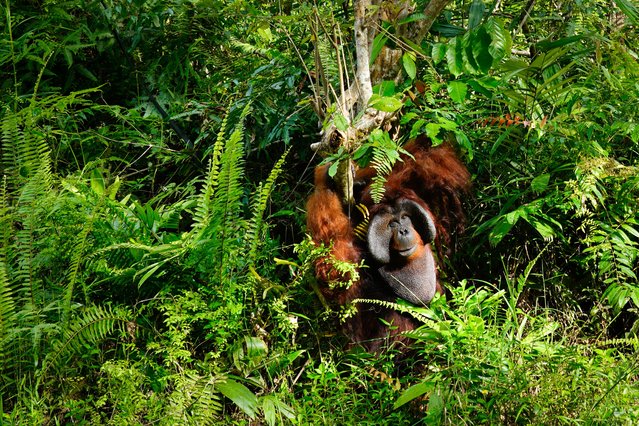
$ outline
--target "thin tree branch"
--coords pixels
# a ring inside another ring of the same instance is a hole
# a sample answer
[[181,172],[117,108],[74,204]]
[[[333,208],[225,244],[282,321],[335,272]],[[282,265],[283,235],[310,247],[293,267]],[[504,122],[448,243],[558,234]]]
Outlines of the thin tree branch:
[[519,24],[516,31],[515,30],[514,35],[521,32],[527,21],[534,6],[536,0],[530,0],[527,4],[523,9],[519,17]]

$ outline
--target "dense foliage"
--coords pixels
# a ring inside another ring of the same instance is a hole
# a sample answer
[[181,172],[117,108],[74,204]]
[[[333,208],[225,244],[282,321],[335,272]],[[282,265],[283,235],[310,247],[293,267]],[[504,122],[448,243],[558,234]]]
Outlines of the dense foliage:
[[309,146],[319,138],[317,111],[313,109],[320,77],[337,88],[344,63],[352,65],[352,16],[341,2],[222,0],[93,1],[5,0],[1,6],[3,31],[0,43],[0,401],[2,424],[457,424],[636,424],[639,420],[639,311],[639,31],[639,9],[630,1],[529,2],[452,1],[420,45],[393,36],[402,23],[388,19],[374,45],[403,45],[403,79],[376,86],[375,108],[402,113],[392,132],[375,131],[356,153],[341,149],[330,158],[392,159],[400,142],[425,133],[436,144],[448,139],[459,147],[474,177],[474,199],[468,200],[469,222],[466,234],[457,238],[454,259],[441,275],[450,291],[426,309],[397,305],[423,321],[411,349],[372,355],[347,347],[336,331],[343,311],[324,305],[314,290],[313,260],[322,253],[305,239],[303,201],[311,190],[311,170],[318,162]]

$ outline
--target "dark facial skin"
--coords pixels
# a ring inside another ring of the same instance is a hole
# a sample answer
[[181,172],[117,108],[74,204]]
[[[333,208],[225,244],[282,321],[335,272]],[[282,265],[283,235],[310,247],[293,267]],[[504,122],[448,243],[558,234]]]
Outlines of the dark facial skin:
[[435,228],[433,220],[429,212],[416,203],[410,200],[398,200],[395,204],[380,212],[371,220],[368,233],[369,250],[376,262],[380,263],[379,273],[396,295],[412,303],[419,305],[427,305],[433,297],[437,288],[437,281],[435,261],[430,245],[435,236]]

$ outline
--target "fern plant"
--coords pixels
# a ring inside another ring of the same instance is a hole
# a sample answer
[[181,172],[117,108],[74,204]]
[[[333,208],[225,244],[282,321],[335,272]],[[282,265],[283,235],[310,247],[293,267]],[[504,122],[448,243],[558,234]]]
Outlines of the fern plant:
[[582,261],[591,267],[592,275],[601,281],[604,288],[603,297],[613,309],[615,315],[619,313],[630,303],[639,308],[639,286],[637,286],[637,271],[639,267],[639,218],[636,211],[639,182],[639,175],[634,167],[624,166],[608,158],[591,158],[579,164],[575,179],[567,183],[572,192],[569,196],[575,217],[584,233],[582,242],[585,246]]
[[[290,322],[285,313],[285,296],[280,297],[272,304],[261,306],[257,291],[264,281],[260,279],[257,270],[266,261],[264,241],[269,242],[264,216],[277,178],[283,171],[284,156],[278,161],[266,180],[249,196],[244,177],[244,119],[251,110],[247,107],[229,132],[225,119],[210,151],[208,171],[205,177],[190,184],[199,186],[199,191],[162,208],[169,217],[181,216],[190,221],[190,229],[179,235],[159,235],[157,228],[163,214],[149,203],[144,208],[136,202],[112,200],[110,196],[100,198],[108,217],[117,217],[117,228],[107,226],[100,220],[92,226],[91,239],[104,246],[89,254],[87,268],[99,275],[100,286],[110,283],[124,284],[132,277],[141,293],[153,295],[142,303],[143,319],[157,326],[142,332],[154,335],[145,347],[165,372],[164,379],[176,390],[167,395],[172,406],[165,409],[176,422],[212,422],[218,419],[221,392],[225,395],[223,358],[231,348],[257,325],[250,322],[261,322],[262,317],[282,315],[282,322]],[[249,416],[254,416],[258,409],[279,412],[271,397],[264,404],[247,411],[238,401],[226,395]],[[204,372],[199,362],[205,356],[216,374]],[[73,188],[82,193],[90,193],[92,188],[75,183]],[[63,355],[51,355],[51,361],[62,359]],[[243,385],[243,394],[253,392]],[[261,313],[253,318],[246,312]],[[76,245],[82,247],[81,237]]]
[[132,319],[130,312],[126,309],[121,307],[115,308],[106,305],[104,306],[92,306],[79,310],[77,317],[62,323],[61,331],[56,337],[43,362],[43,367],[38,373],[38,377],[49,379],[50,370],[58,370],[67,364],[71,356],[81,352],[84,348],[92,346],[103,341],[116,330],[123,331]]
[[[0,193],[0,217],[3,244],[0,253],[0,349],[3,355],[0,387],[3,395],[3,403],[11,404],[7,397],[39,392],[41,385],[51,385],[49,372],[53,370],[62,375],[69,374],[77,368],[69,359],[91,347],[94,347],[131,319],[129,311],[123,308],[114,309],[91,305],[84,296],[85,305],[77,304],[76,283],[86,290],[85,278],[81,273],[86,241],[91,230],[91,221],[86,221],[83,236],[72,251],[59,258],[61,268],[49,263],[48,251],[69,243],[73,237],[63,225],[49,219],[61,213],[74,211],[75,205],[69,193],[62,193],[52,172],[50,152],[39,124],[35,122],[33,109],[41,106],[39,102],[32,102],[30,106],[18,112],[5,115],[1,123],[3,184]],[[60,105],[72,103],[68,98],[60,97]],[[70,273],[64,273],[68,266]],[[60,381],[57,386],[64,387]]]
[[[0,249],[0,359],[0,377],[8,377],[9,370],[15,366],[11,361],[14,355],[11,351],[11,342],[17,326],[17,317],[16,302],[13,287],[10,278],[9,261],[10,257],[9,244],[10,239],[11,219],[6,191],[6,175],[0,188],[0,236],[1,240]],[[7,383],[3,379],[0,383],[0,392],[4,393]]]

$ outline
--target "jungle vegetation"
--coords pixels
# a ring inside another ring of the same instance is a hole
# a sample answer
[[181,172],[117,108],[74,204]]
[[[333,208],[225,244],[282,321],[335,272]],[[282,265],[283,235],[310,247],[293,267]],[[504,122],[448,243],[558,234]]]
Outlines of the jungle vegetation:
[[[639,423],[639,77],[639,7],[630,0],[550,1],[546,0],[318,1],[268,0],[2,0],[0,52],[0,410],[2,424],[200,425],[205,424],[388,425],[411,424],[635,424]],[[427,308],[403,307],[425,322],[413,335],[412,348],[373,354],[347,347],[338,323],[348,309],[323,304],[316,291],[312,262],[324,253],[306,237],[304,201],[312,193],[312,170],[324,157],[336,164],[350,161],[357,148],[392,157],[403,142],[421,135],[456,145],[473,176],[473,197],[467,201],[468,224],[441,276],[448,291]],[[373,78],[369,107],[394,118],[389,126],[365,126],[338,102],[366,61],[372,65],[385,51],[394,75]],[[354,29],[358,17],[371,21],[368,57],[358,62]],[[355,145],[322,143],[336,134],[363,134]],[[425,23],[428,31],[406,32],[407,26]],[[354,6],[369,4],[362,14]]]

